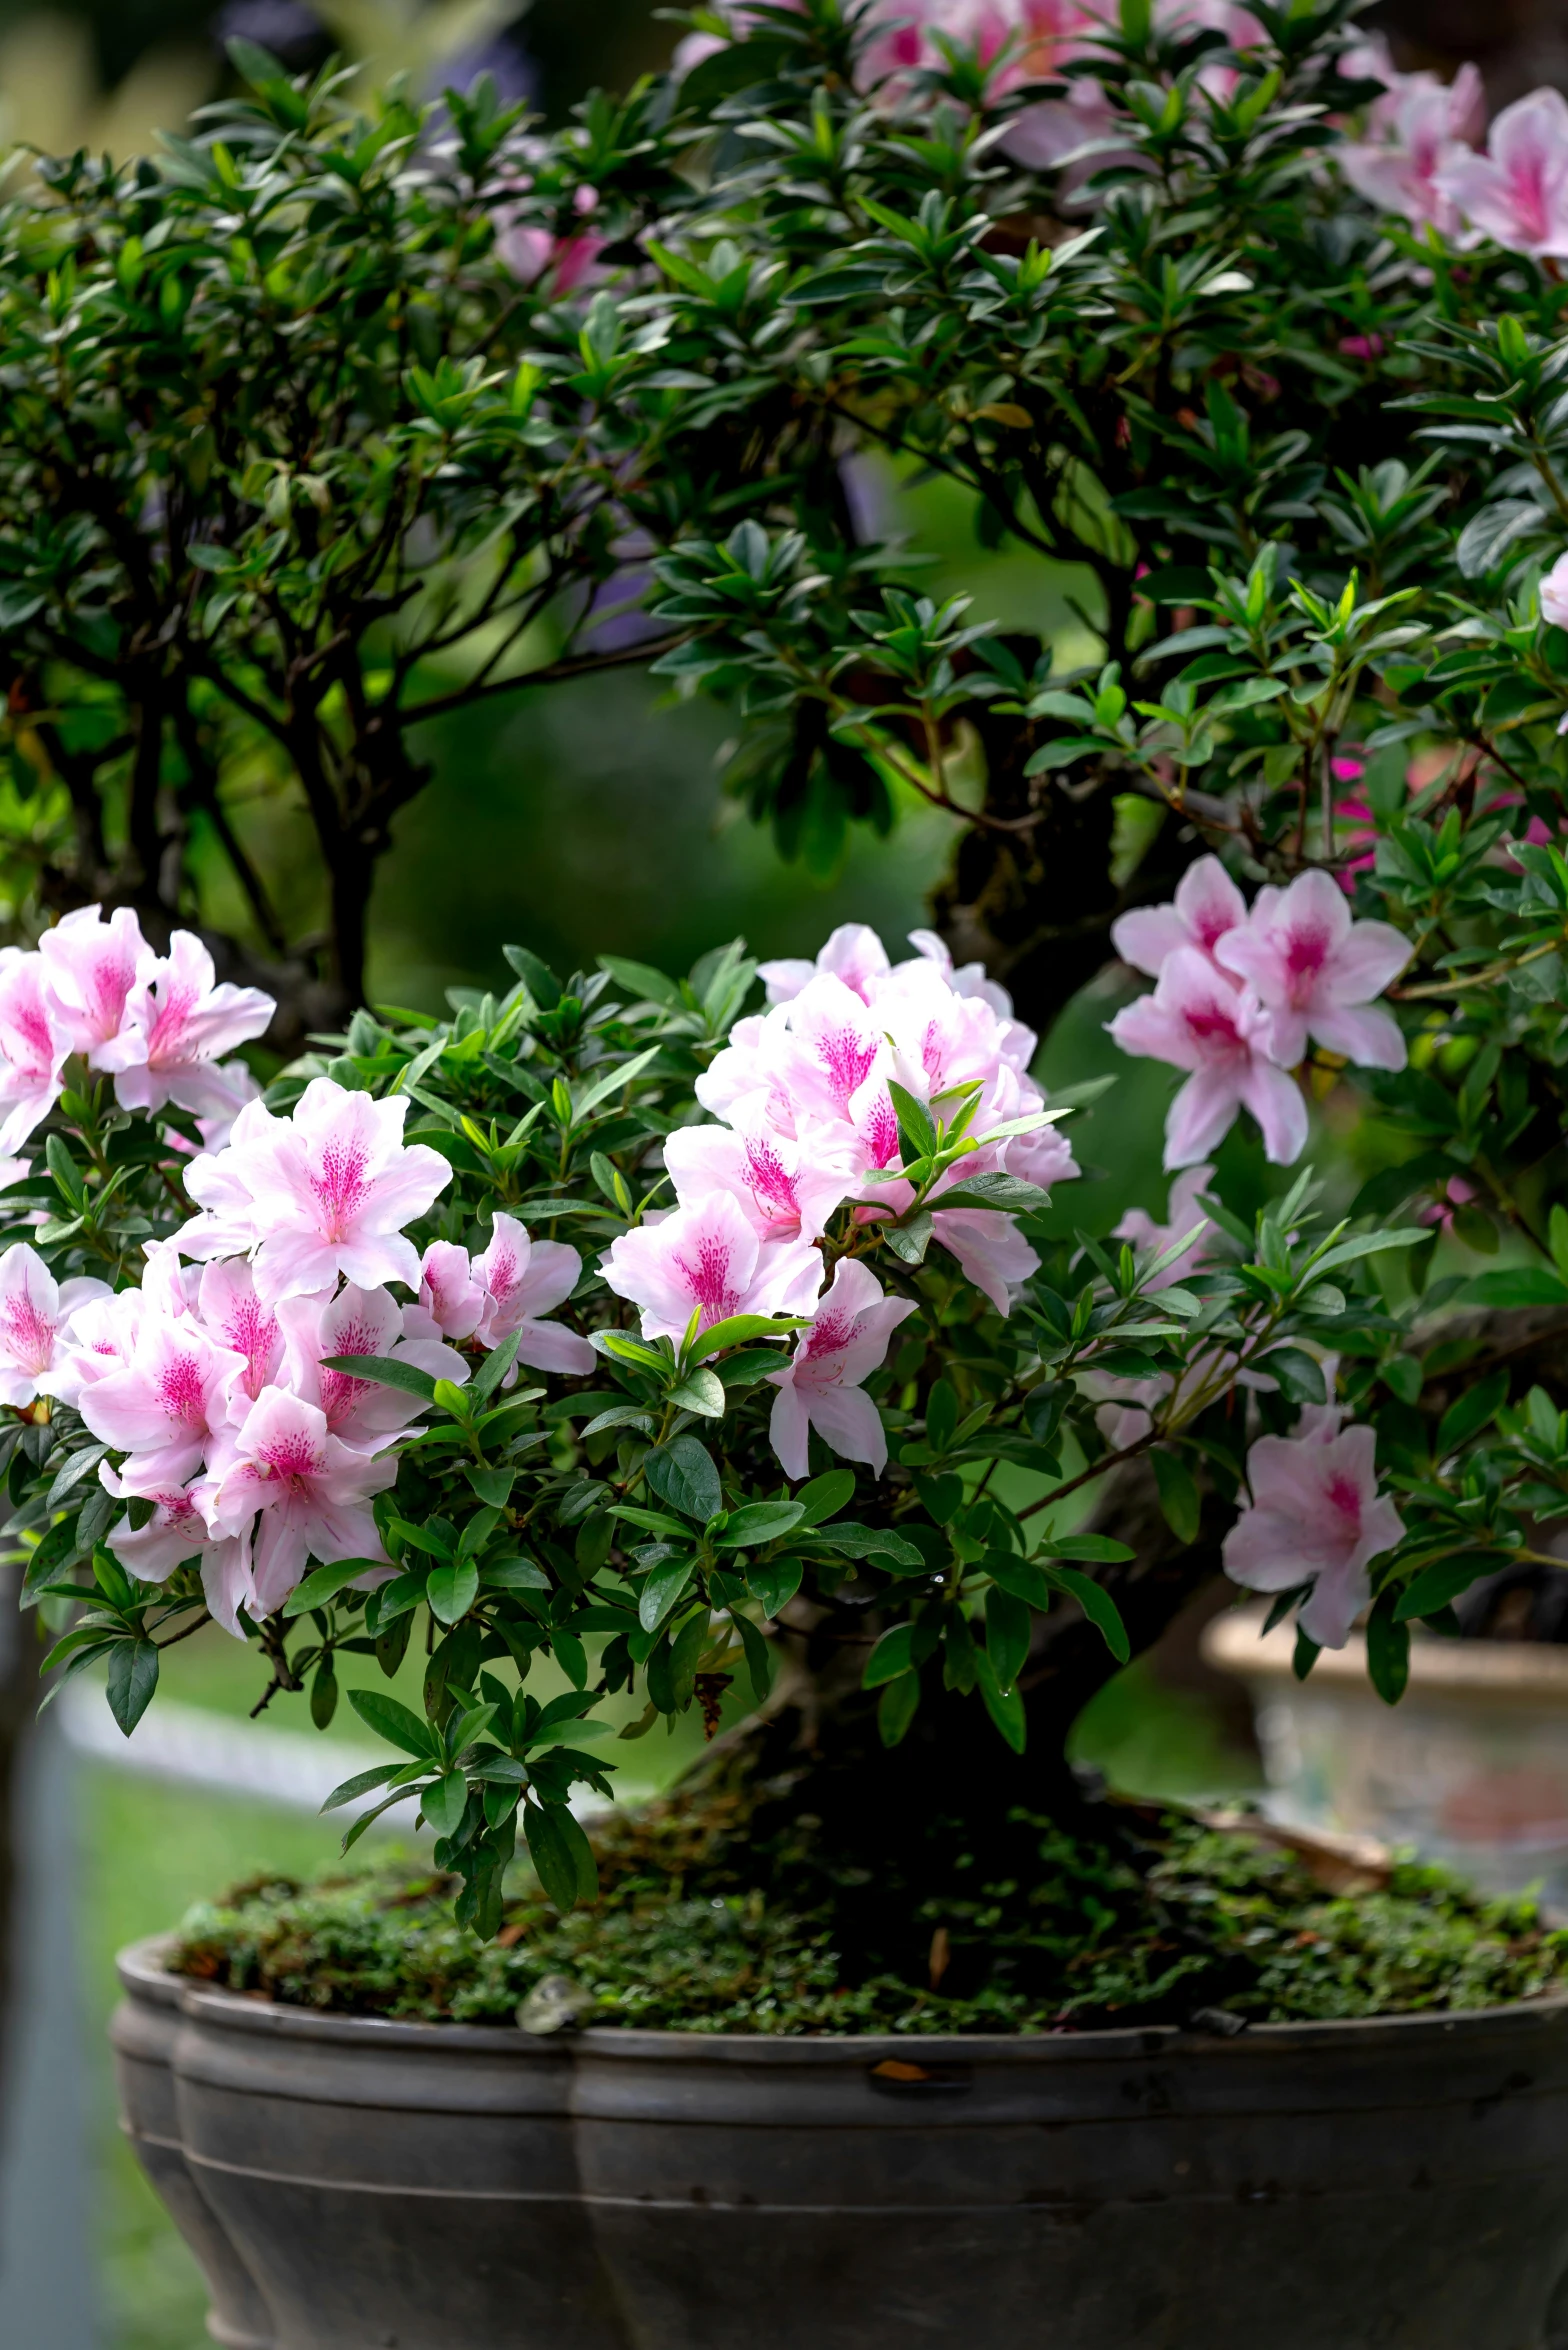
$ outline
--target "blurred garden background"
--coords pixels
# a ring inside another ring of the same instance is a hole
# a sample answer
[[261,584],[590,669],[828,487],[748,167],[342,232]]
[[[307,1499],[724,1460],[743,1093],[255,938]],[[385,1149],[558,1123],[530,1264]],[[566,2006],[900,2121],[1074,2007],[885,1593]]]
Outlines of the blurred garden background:
[[[214,1631],[176,1652],[138,1741],[142,1761],[100,1750],[80,1710],[48,1718],[25,1769],[18,1826],[24,1865],[18,2001],[0,2109],[0,2336],[4,2350],[197,2350],[205,2306],[195,2268],[117,2139],[105,2037],[116,1946],[171,1924],[189,1903],[246,1874],[314,1870],[337,1851],[338,1829],[312,1815],[303,1698],[281,1697],[253,1730],[243,1726],[257,1691],[249,1657]],[[720,789],[724,714],[670,698],[633,668],[545,694],[503,697],[432,732],[433,784],[404,815],[372,907],[371,996],[379,1001],[433,1009],[449,987],[497,983],[504,943],[517,940],[565,971],[609,950],[681,971],[713,943],[739,933],[765,955],[811,953],[836,922],[871,921],[896,950],[944,869],[953,830],[947,817],[909,805],[889,838],[806,843],[792,864]],[[557,121],[596,83],[621,87],[665,56],[675,30],[642,0],[539,0],[524,14],[500,0],[225,0],[95,0],[79,9],[0,0],[0,131],[10,186],[30,168],[25,147],[143,152],[224,86],[226,38],[246,36],[303,69],[336,51],[430,93],[483,71]],[[1107,1692],[1081,1730],[1080,1751],[1131,1791],[1222,1792],[1252,1782],[1243,1711],[1204,1681],[1188,1642],[1189,1669],[1141,1667]],[[918,579],[928,593],[974,592],[982,612],[1055,637],[1064,668],[1094,648],[1067,578],[1030,558],[982,553],[965,502],[886,470],[859,485],[893,531],[908,529],[932,558]],[[1541,0],[1417,0],[1392,19],[1412,63],[1480,53],[1497,97],[1568,75],[1568,10]],[[1059,1207],[1064,1222],[1107,1231],[1135,1196],[1157,1195],[1160,1128],[1170,1075],[1153,1063],[1120,1064],[1117,1087],[1074,1128],[1079,1158],[1109,1178]],[[1112,1065],[1102,1026],[1120,998],[1100,982],[1070,1007],[1043,1048],[1045,1081],[1067,1083]],[[304,904],[314,886],[307,830],[269,803],[266,866]],[[74,1869],[29,1867],[44,1823],[70,1819]],[[629,1748],[646,1785],[676,1769],[683,1747]],[[341,1713],[328,1736],[352,1744],[357,1725]],[[0,1637],[18,1637],[8,1605]]]

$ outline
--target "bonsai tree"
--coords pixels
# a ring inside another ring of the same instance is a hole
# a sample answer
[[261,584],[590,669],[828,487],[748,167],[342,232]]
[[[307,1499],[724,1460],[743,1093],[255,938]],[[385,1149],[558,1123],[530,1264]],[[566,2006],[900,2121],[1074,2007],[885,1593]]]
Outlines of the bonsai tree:
[[[757,1712],[718,1742],[700,1783],[743,1811],[749,1867],[829,1887],[856,1969],[906,1975],[933,1901],[978,1917],[1054,1824],[1111,1835],[1063,1759],[1082,1704],[1221,1567],[1296,1623],[1300,1671],[1364,1619],[1372,1679],[1397,1701],[1414,1626],[1452,1632],[1456,1598],[1499,1568],[1552,1560],[1568,1447],[1550,1380],[1568,1289],[1560,1132],[1568,574],[1557,186],[1568,108],[1546,93],[1506,111],[1479,152],[1472,98],[1353,49],[1343,6],[1072,19],[1045,43],[958,41],[813,4],[700,22],[684,78],[587,117],[522,175],[499,133],[514,236],[560,234],[624,177],[661,216],[597,288],[535,310],[541,357],[397,441],[435,506],[345,512],[343,545],[451,549],[458,624],[483,632],[527,569],[507,519],[498,553],[457,561],[534,451],[597,563],[652,565],[661,672],[739,706],[738,784],[794,843],[924,797],[964,828],[942,920],[904,962],[852,926],[810,963],[757,966],[735,943],[678,980],[616,957],[567,978],[514,949],[515,986],[430,1021],[364,1010],[257,1098],[231,1061],[270,1007],[217,977],[199,940],[80,908],[0,974],[14,1244],[0,1265],[13,1503],[60,1674],[101,1663],[127,1730],[152,1695],[162,1647],[213,1619],[259,1648],[262,1696],[306,1683],[324,1721],[353,1659],[352,1702],[394,1757],[338,1796],[419,1804],[469,1924],[493,1933],[519,1831],[558,1909],[592,1890],[594,1857],[567,1798],[615,1783],[583,1727],[615,1704],[627,1735],[740,1695]],[[1047,1199],[1079,1180],[1069,1113],[1032,1081],[1033,1019],[1112,956],[1155,982],[1112,1023],[1119,1046],[1179,1071],[1165,1136],[1172,1185],[1100,1242],[1054,1238]],[[956,477],[991,535],[1078,563],[1103,656],[1084,671],[904,584],[905,553],[860,531],[868,447]],[[295,604],[257,592],[207,537],[169,660],[263,733],[277,688],[245,685]],[[340,747],[394,725],[423,585],[354,639],[382,683],[305,697]],[[295,169],[320,106],[258,64],[253,146],[211,130],[187,174]],[[1243,1214],[1213,1156],[1238,1119],[1281,1174]],[[1356,1120],[1369,1181],[1314,1143],[1314,1103]],[[384,1691],[418,1630],[428,1658],[419,1712]],[[494,129],[483,97],[452,107],[456,147]],[[338,232],[299,202],[280,210],[289,237]],[[450,168],[441,144],[406,157],[411,187]],[[372,435],[342,460],[392,480]]]

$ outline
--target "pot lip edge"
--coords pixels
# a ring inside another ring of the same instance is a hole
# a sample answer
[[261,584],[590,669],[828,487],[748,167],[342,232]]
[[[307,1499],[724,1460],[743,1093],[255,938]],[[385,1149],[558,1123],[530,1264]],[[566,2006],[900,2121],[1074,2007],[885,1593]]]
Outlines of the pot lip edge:
[[[229,1991],[170,1973],[156,1959],[175,1939],[169,1931],[126,1945],[115,1957],[125,1993],[175,2005],[186,2020],[277,2038],[332,2041],[364,2049],[397,2048],[561,2058],[579,2049],[595,2057],[660,2062],[706,2060],[718,2064],[924,2063],[1119,2061],[1156,2055],[1193,2059],[1318,2048],[1370,2046],[1380,2034],[1470,2035],[1539,2021],[1568,2023],[1568,1991],[1481,2009],[1415,2011],[1396,2015],[1253,2024],[1234,2036],[1201,2033],[1176,2025],[1125,2025],[1075,2033],[983,2034],[739,2034],[600,2026],[557,2036],[530,2035],[510,2025],[417,2021],[319,2011]],[[159,1996],[163,1983],[175,1990],[172,2003]]]

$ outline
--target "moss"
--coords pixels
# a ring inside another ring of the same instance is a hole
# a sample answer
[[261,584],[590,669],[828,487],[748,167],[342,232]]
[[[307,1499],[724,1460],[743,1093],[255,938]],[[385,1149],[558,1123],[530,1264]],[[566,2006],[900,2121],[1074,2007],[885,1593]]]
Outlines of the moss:
[[260,1879],[190,1911],[180,1929],[174,1967],[228,1987],[310,2007],[402,2018],[508,2023],[545,1977],[567,1977],[579,2021],[712,2032],[1027,2031],[1188,2020],[1203,2007],[1255,2022],[1339,2018],[1496,2005],[1568,1987],[1568,1932],[1552,1929],[1529,1898],[1483,1899],[1442,1869],[1396,1862],[1384,1887],[1354,1895],[1330,1895],[1297,1857],[1245,1833],[1219,1832],[1181,1813],[1109,1805],[1103,1842],[1017,1815],[1013,1875],[912,1903],[899,1923],[911,1963],[894,1970],[867,1957],[845,1925],[853,1911],[791,1854],[750,1840],[744,1801],[723,1796],[614,1819],[596,1831],[602,1898],[562,1919],[521,1872],[498,1940],[486,1946],[450,1923],[451,1879],[405,1862],[317,1880]]

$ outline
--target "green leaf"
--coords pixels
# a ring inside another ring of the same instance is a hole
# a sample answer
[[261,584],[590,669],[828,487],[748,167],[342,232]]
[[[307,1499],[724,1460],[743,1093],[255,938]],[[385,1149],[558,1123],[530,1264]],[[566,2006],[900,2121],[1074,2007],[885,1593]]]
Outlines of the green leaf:
[[1559,1307],[1568,1302],[1568,1283],[1549,1268],[1538,1266],[1522,1266],[1477,1276],[1466,1286],[1465,1301],[1477,1305],[1505,1309],[1518,1309],[1553,1306]]
[[807,1528],[819,1527],[833,1517],[852,1500],[855,1488],[855,1474],[847,1469],[836,1469],[818,1476],[800,1487],[795,1497],[801,1508],[800,1524]]
[[759,1705],[766,1703],[772,1688],[773,1653],[769,1643],[757,1626],[745,1614],[736,1612],[732,1618],[732,1623],[741,1640],[753,1693]]
[[706,1417],[721,1418],[726,1408],[726,1388],[712,1369],[696,1368],[668,1392],[667,1402],[679,1408]]
[[620,956],[601,955],[598,959],[599,968],[610,973],[635,1000],[645,1000],[671,1007],[678,1005],[680,1000],[680,984],[652,966]]
[[888,1091],[896,1116],[903,1152],[903,1164],[931,1156],[937,1145],[936,1128],[925,1106],[903,1086],[889,1079]]
[[336,1786],[319,1808],[324,1813],[388,1783],[404,1766],[393,1762],[357,1774]]
[[1130,1562],[1136,1554],[1129,1546],[1111,1538],[1090,1534],[1072,1534],[1048,1539],[1039,1545],[1039,1555],[1046,1559],[1062,1559],[1088,1563],[1113,1564]]
[[430,1374],[409,1363],[370,1354],[357,1354],[323,1358],[323,1366],[356,1379],[389,1386],[428,1402],[433,1399],[437,1382]]
[[1130,1657],[1130,1640],[1115,1603],[1109,1594],[1090,1578],[1070,1567],[1053,1567],[1047,1570],[1051,1581],[1078,1602],[1088,1620],[1097,1627],[1118,1664],[1126,1664]]
[[[745,1314],[728,1318],[713,1325],[695,1341],[695,1351],[705,1358],[716,1352],[772,1336],[785,1337],[808,1325],[809,1318]],[[782,1348],[775,1359],[779,1364],[788,1358]]]
[[573,1124],[579,1124],[603,1102],[644,1074],[664,1047],[656,1044],[597,1078],[574,1103]]
[[108,1453],[110,1448],[107,1444],[99,1443],[71,1455],[55,1475],[46,1498],[45,1508],[51,1514],[63,1504],[67,1495]]
[[1152,1457],[1162,1513],[1179,1542],[1189,1546],[1197,1540],[1201,1513],[1200,1498],[1196,1484],[1184,1460],[1177,1454],[1157,1449]]
[[1321,1651],[1321,1644],[1315,1642],[1298,1627],[1292,1663],[1292,1671],[1298,1682],[1306,1682]]
[[1038,1213],[1050,1205],[1050,1193],[1019,1177],[1001,1173],[987,1173],[970,1177],[953,1190],[940,1193],[931,1204],[939,1210],[960,1209],[977,1209],[1018,1214]]
[[1336,1243],[1310,1264],[1310,1279],[1316,1281],[1342,1265],[1392,1248],[1409,1246],[1432,1241],[1435,1227],[1398,1227],[1385,1232],[1358,1236]]
[[994,1579],[985,1599],[986,1648],[999,1690],[1010,1690],[1029,1653],[1034,1617],[1028,1603],[1008,1590]]
[[651,1490],[674,1509],[703,1525],[722,1509],[722,1488],[717,1468],[704,1446],[689,1434],[675,1437],[669,1444],[651,1449],[644,1459],[644,1475]]
[[505,1590],[549,1590],[549,1577],[533,1560],[519,1556],[483,1563],[478,1571],[481,1588]]
[[916,1476],[916,1488],[927,1511],[935,1524],[946,1525],[956,1515],[964,1500],[963,1480],[955,1474],[948,1473],[934,1476],[922,1474]]
[[315,1568],[295,1589],[283,1606],[282,1612],[285,1618],[294,1618],[328,1602],[357,1577],[374,1571],[384,1563],[361,1559],[351,1559]]
[[516,1469],[484,1468],[470,1465],[466,1467],[465,1473],[471,1486],[481,1501],[494,1508],[504,1509],[508,1503],[517,1473]]
[[748,1562],[745,1570],[747,1587],[762,1605],[768,1618],[775,1620],[800,1588],[803,1570],[800,1559],[787,1557],[764,1563]]
[[422,1815],[438,1836],[447,1837],[453,1835],[461,1824],[468,1800],[467,1781],[461,1771],[451,1771],[424,1789],[421,1799]]
[[863,1670],[862,1687],[867,1690],[881,1686],[911,1672],[914,1626],[903,1622],[883,1633],[869,1653]]
[[753,1547],[775,1540],[792,1531],[803,1519],[803,1505],[798,1500],[765,1502],[747,1505],[730,1513],[723,1530],[713,1537],[716,1547],[723,1549]]
[[477,1596],[479,1585],[479,1569],[472,1557],[450,1564],[432,1566],[426,1582],[426,1598],[432,1615],[444,1626],[454,1625],[467,1615]]
[[976,1683],[991,1720],[1011,1749],[1020,1754],[1025,1751],[1027,1732],[1026,1712],[1022,1693],[1016,1686],[1002,1686],[990,1655],[982,1648],[976,1651],[974,1661]]
[[918,1673],[911,1671],[886,1685],[878,1702],[877,1717],[879,1735],[885,1748],[895,1748],[901,1743],[912,1723],[920,1701],[920,1681]]
[[1440,1460],[1450,1455],[1489,1424],[1507,1399],[1510,1381],[1507,1371],[1498,1371],[1467,1390],[1451,1405],[1440,1423],[1436,1445],[1436,1457]]
[[1390,1594],[1385,1592],[1377,1601],[1368,1620],[1366,1638],[1369,1676],[1377,1693],[1386,1704],[1393,1705],[1403,1696],[1409,1677],[1410,1634],[1408,1622],[1397,1615]]
[[1281,1345],[1256,1361],[1256,1371],[1275,1379],[1283,1392],[1294,1402],[1323,1405],[1329,1399],[1321,1365],[1314,1357],[1297,1347]]
[[1496,1554],[1468,1552],[1432,1563],[1420,1571],[1394,1601],[1393,1614],[1396,1622],[1405,1623],[1437,1613],[1481,1578],[1496,1571],[1505,1561]]
[[927,1573],[931,1571],[923,1552],[905,1537],[891,1529],[836,1525],[812,1529],[809,1538],[814,1547],[827,1547],[838,1554],[858,1560],[868,1560],[894,1573],[905,1572]]
[[116,1641],[109,1654],[107,1676],[107,1694],[110,1710],[121,1731],[129,1738],[156,1691],[159,1674],[159,1650],[150,1639]]
[[1013,1553],[1000,1550],[987,1550],[983,1568],[997,1585],[1020,1601],[1043,1612],[1049,1609],[1052,1597],[1052,1587],[1045,1569],[1035,1561],[1022,1559]]
[[468,1392],[471,1409],[476,1408],[495,1393],[514,1362],[522,1334],[520,1330],[509,1334],[489,1353],[471,1383]]
[[348,1695],[350,1704],[373,1732],[406,1753],[425,1760],[441,1756],[440,1734],[399,1701],[381,1692],[350,1689]]
[[330,1725],[336,1710],[339,1692],[330,1652],[321,1659],[312,1680],[309,1702],[309,1708],[313,1725],[319,1730],[326,1730]]
[[647,1632],[656,1631],[666,1620],[690,1587],[697,1570],[697,1560],[693,1555],[663,1561],[649,1573],[642,1587],[638,1602],[638,1615],[641,1626]]

